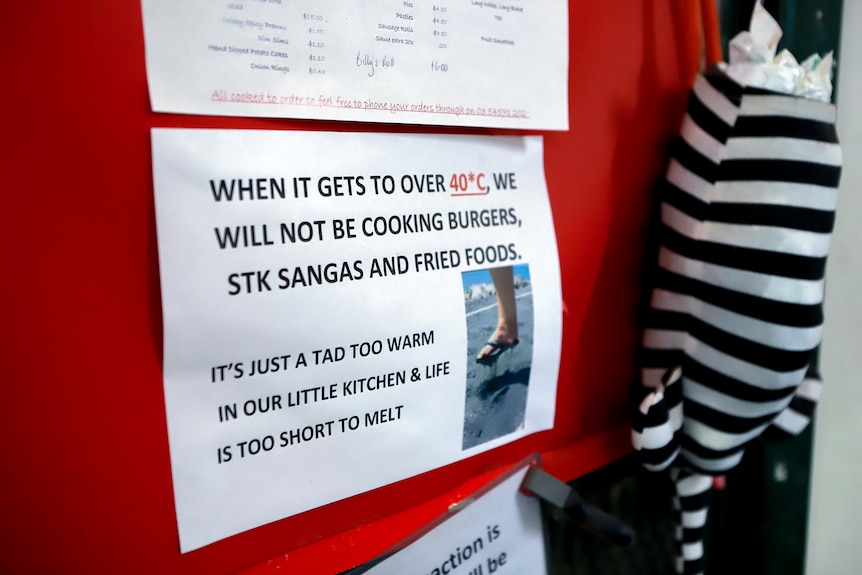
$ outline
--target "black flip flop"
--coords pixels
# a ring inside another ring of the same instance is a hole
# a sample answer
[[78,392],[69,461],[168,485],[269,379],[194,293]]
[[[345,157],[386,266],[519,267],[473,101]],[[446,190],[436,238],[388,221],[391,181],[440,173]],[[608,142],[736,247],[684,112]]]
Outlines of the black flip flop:
[[518,338],[509,343],[498,343],[490,341],[486,342],[483,347],[491,347],[492,351],[487,355],[476,359],[476,362],[480,364],[489,366],[494,364],[501,355],[506,351],[515,347],[519,342]]

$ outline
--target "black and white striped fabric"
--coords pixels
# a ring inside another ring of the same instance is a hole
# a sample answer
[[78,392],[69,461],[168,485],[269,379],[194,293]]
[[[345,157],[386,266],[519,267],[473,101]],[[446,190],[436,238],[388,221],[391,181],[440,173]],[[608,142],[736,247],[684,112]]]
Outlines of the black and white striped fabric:
[[673,502],[676,524],[675,538],[677,546],[676,572],[686,575],[704,573],[704,552],[703,543],[708,509],[711,497],[712,477],[695,473],[673,466],[671,474],[675,487]]
[[[810,364],[821,339],[825,265],[833,223],[842,158],[835,129],[836,109],[830,104],[740,86],[715,67],[698,77],[691,94],[679,141],[675,144],[660,195],[660,244],[641,348],[641,395],[634,415],[633,444],[645,468],[656,471],[678,466],[677,475],[699,489],[738,464],[747,444],[758,436],[778,437],[798,434],[809,422],[822,384]],[[680,573],[700,573],[699,563],[685,560],[695,554],[699,544],[684,547]]]

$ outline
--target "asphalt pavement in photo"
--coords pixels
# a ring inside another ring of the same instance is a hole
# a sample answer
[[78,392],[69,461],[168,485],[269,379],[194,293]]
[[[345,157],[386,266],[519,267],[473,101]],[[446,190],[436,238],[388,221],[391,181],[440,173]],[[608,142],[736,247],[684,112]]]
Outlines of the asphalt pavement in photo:
[[476,357],[495,329],[497,322],[496,296],[466,302],[468,342],[467,356],[466,397],[463,440],[463,449],[467,449],[513,432],[522,427],[524,422],[533,352],[533,339],[534,313],[531,284],[516,289],[519,337],[519,345],[505,351],[492,366],[476,363]]

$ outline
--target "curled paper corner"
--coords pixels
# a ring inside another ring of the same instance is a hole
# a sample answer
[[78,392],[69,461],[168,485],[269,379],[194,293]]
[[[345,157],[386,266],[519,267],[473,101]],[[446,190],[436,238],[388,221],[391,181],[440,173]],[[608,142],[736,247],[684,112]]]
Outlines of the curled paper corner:
[[725,64],[722,69],[739,84],[826,102],[831,101],[832,89],[832,52],[821,58],[819,54],[812,54],[800,64],[790,51],[785,49],[776,54],[778,44],[783,34],[781,27],[768,11],[758,2],[754,7],[748,31],[739,32],[729,43],[729,64]]

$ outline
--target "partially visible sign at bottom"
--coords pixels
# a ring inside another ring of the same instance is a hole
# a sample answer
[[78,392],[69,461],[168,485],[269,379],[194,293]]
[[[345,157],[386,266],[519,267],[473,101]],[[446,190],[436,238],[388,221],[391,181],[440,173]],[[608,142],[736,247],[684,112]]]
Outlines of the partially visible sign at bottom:
[[410,544],[369,568],[362,567],[350,572],[350,575],[399,575],[406,573],[429,575],[512,575],[525,574],[542,575],[547,573],[539,499],[522,494],[519,489],[529,467],[524,467],[516,471],[470,503],[461,511],[433,528]]

